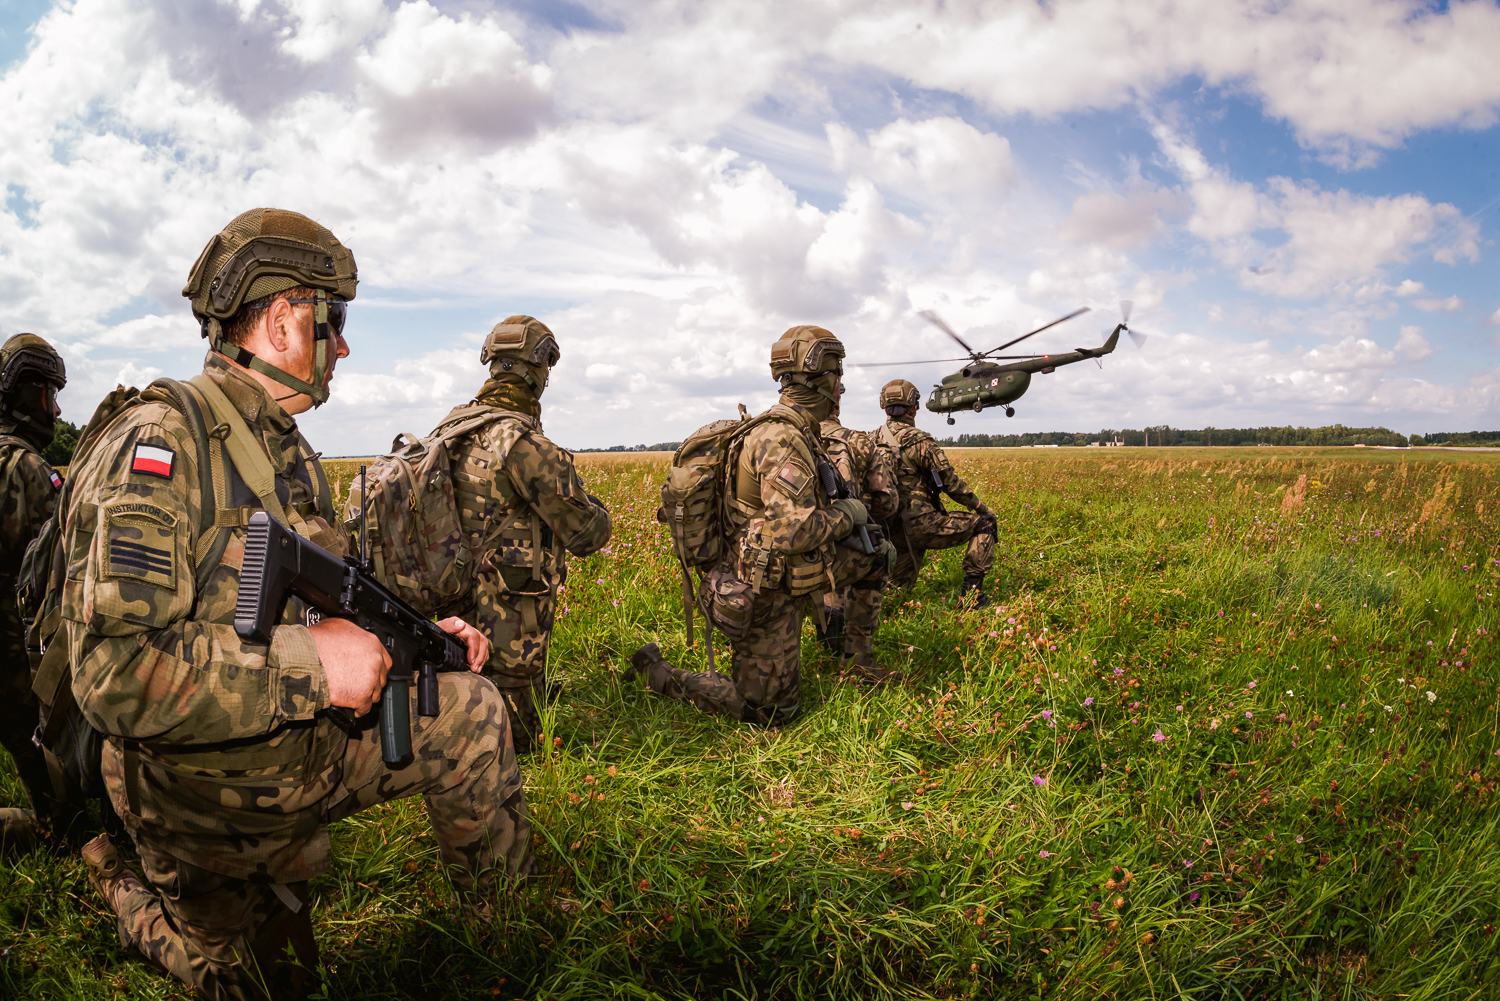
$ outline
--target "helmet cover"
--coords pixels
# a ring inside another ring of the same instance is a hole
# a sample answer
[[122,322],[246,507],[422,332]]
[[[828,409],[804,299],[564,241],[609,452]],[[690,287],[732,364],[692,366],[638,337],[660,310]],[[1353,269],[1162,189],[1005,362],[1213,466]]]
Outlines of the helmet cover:
[[882,389],[879,398],[879,402],[882,409],[898,405],[913,408],[920,404],[921,394],[917,387],[909,381],[902,379],[889,381]]
[[487,336],[480,354],[481,364],[489,364],[491,379],[500,379],[507,373],[518,375],[536,396],[540,396],[547,385],[551,368],[560,360],[560,348],[552,331],[541,321],[525,314],[516,314],[496,324]]
[[10,393],[19,384],[30,381],[41,381],[61,390],[67,383],[64,360],[45,339],[32,333],[22,333],[10,337],[0,349],[0,393]]
[[772,345],[770,365],[773,378],[779,381],[786,375],[814,376],[823,372],[832,372],[841,375],[845,350],[838,338],[825,328],[811,325],[800,325],[789,329]]

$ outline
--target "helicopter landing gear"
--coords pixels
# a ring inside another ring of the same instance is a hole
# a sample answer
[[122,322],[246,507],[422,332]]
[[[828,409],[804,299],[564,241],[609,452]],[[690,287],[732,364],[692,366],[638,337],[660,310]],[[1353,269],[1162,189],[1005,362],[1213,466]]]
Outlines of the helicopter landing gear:
[[952,425],[956,423],[955,418],[950,416],[946,418],[948,425]]
[[1009,406],[1005,406],[1005,413],[1007,417],[1013,417],[1015,413],[1014,407]]
[[982,403],[979,401],[977,399],[973,405],[973,409],[975,413],[982,413],[983,407]]

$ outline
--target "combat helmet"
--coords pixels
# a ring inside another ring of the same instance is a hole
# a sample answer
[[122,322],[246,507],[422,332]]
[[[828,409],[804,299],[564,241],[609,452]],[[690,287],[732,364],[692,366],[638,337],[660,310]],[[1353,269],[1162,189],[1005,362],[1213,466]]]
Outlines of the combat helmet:
[[491,378],[499,379],[504,373],[517,373],[539,398],[547,384],[551,369],[560,360],[560,348],[552,331],[541,320],[520,313],[501,321],[494,326],[487,337],[480,353],[480,363],[490,365]]
[[773,378],[783,385],[794,384],[807,385],[837,405],[839,396],[834,390],[833,382],[843,373],[844,345],[826,328],[812,325],[800,325],[789,329],[772,345],[770,367]]
[[889,382],[882,388],[879,398],[879,404],[883,410],[895,406],[903,406],[909,410],[917,407],[921,399],[921,394],[917,387],[909,381],[902,379],[897,379]]
[[0,394],[8,395],[22,382],[41,381],[61,390],[67,383],[64,361],[46,339],[31,333],[21,333],[11,337],[0,348]]
[[[346,303],[355,298],[358,277],[354,256],[329,230],[301,213],[269,208],[256,208],[240,214],[208,242],[193,266],[181,295],[190,299],[202,333],[216,351],[313,400],[315,408],[329,398],[324,383],[329,361],[329,341],[342,330]],[[298,287],[313,288],[315,355],[311,384],[273,366],[224,338],[223,325],[247,303]]]

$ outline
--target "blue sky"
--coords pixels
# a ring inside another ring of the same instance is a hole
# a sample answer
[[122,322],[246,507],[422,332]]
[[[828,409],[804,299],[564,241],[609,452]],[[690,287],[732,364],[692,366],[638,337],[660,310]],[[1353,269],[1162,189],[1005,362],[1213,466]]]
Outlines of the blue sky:
[[[397,431],[424,432],[483,381],[477,348],[491,323],[527,311],[554,325],[564,354],[544,401],[549,433],[575,448],[678,439],[702,422],[774,399],[765,363],[770,342],[790,324],[820,322],[845,339],[851,362],[951,357],[951,346],[916,314],[929,307],[985,347],[1084,305],[1092,312],[1035,340],[1038,351],[1098,342],[1128,298],[1147,345],[1037,379],[1014,416],[964,414],[952,431],[1096,430],[1102,427],[1383,424],[1406,433],[1500,427],[1500,296],[1492,279],[1500,214],[1500,76],[1490,68],[1500,35],[1496,3],[1294,0],[1275,7],[1222,0],[890,3],[458,2],[208,0],[0,0],[0,179],[0,334],[31,330],[55,340],[69,359],[64,415],[79,422],[113,384],[194,371],[203,351],[178,290],[201,245],[239,210],[265,203],[300,210],[329,225],[357,254],[363,279],[350,319],[352,357],[340,369],[332,402],[302,422],[329,455],[381,451]],[[901,374],[925,388],[952,365],[850,371],[845,423],[874,426],[879,382]]]

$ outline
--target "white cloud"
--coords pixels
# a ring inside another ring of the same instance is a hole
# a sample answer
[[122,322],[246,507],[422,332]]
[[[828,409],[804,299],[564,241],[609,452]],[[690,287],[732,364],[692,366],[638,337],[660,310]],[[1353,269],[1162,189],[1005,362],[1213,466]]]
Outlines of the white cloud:
[[1409,360],[1419,361],[1433,353],[1433,347],[1424,335],[1423,328],[1416,326],[1401,326],[1400,335],[1395,348],[1395,352],[1404,353]]
[[1421,282],[1415,281],[1411,279],[1404,279],[1396,289],[1394,294],[1400,297],[1409,297],[1420,294],[1425,291],[1425,285]]
[[1181,196],[1176,192],[1136,185],[1122,195],[1112,191],[1097,191],[1080,196],[1074,203],[1071,213],[1062,223],[1059,234],[1066,240],[1076,243],[1098,243],[1115,249],[1130,250],[1145,247],[1164,227],[1162,213],[1175,213],[1181,205]]
[[1368,165],[1367,147],[1390,147],[1413,130],[1448,125],[1483,127],[1494,122],[1500,101],[1500,76],[1490,71],[1493,43],[1500,34],[1500,10],[1481,0],[1454,3],[1439,12],[1402,0],[1343,2],[1299,0],[1268,5],[1247,0],[1186,0],[1168,5],[1123,4],[1107,0],[1067,0],[1046,4],[1019,2],[1001,6],[976,0],[850,2],[829,41],[828,50],[842,59],[873,64],[924,86],[963,93],[1002,113],[1054,114],[1081,108],[1118,108],[1186,77],[1198,76],[1211,85],[1240,86],[1261,98],[1270,114],[1287,120],[1304,139],[1350,166]]
[[201,339],[199,328],[192,320],[191,315],[163,316],[152,314],[119,324],[106,330],[92,339],[93,344],[108,347],[123,347],[149,351],[176,350],[194,347]]
[[1015,167],[1009,142],[1005,137],[982,131],[958,118],[942,117],[914,122],[901,118],[879,130],[871,130],[862,142],[849,127],[834,123],[826,127],[835,170],[866,174],[881,186],[895,188],[924,199],[949,196],[959,200],[990,201],[1005,194],[1012,185]]
[[1455,295],[1443,299],[1431,298],[1414,300],[1412,305],[1425,312],[1456,312],[1462,310],[1465,305],[1464,300]]

